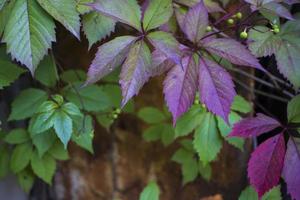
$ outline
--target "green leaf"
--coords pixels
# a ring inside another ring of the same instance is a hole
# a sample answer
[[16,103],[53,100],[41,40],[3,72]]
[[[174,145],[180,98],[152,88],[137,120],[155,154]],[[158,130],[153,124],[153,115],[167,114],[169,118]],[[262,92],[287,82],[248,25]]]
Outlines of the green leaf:
[[4,6],[2,10],[0,10],[0,34],[1,36],[6,26],[8,19],[10,18],[11,12],[14,6],[16,0],[12,0],[8,2],[7,2]]
[[235,111],[242,113],[249,113],[252,109],[252,108],[251,104],[247,101],[241,96],[240,95],[236,95],[234,99],[233,103],[231,107],[232,110]]
[[151,0],[144,14],[143,23],[144,28],[146,31],[149,30],[156,28],[168,22],[173,13],[172,0]]
[[271,32],[269,28],[264,26],[256,26],[252,29],[250,29],[249,34],[249,44],[249,49],[252,53],[254,55],[257,57],[261,57],[270,56],[276,52],[279,48],[280,46],[280,39],[277,35],[272,32]]
[[60,110],[59,110],[55,112],[54,119],[54,128],[56,133],[58,137],[64,145],[65,148],[67,148],[67,145],[69,141],[71,138],[72,133],[73,125],[72,119],[64,112]]
[[163,112],[162,113],[159,109],[152,107],[143,107],[138,113],[138,117],[144,121],[144,122],[148,123],[153,124],[161,122],[162,122],[167,119],[166,118]]
[[89,85],[85,87],[81,88],[82,83],[77,83],[72,86],[74,87],[68,87],[64,89],[65,97],[67,100],[72,102],[76,105],[81,109],[91,112],[94,112],[103,111],[111,107],[111,103],[108,95],[104,92],[100,86],[94,85]]
[[173,136],[175,136],[175,132],[173,126],[169,124],[164,124],[161,134],[161,139],[162,143],[166,146],[170,144],[174,141],[175,137]]
[[156,141],[160,139],[161,137],[161,131],[163,127],[163,124],[159,124],[152,126],[147,129],[143,132],[143,139],[148,142]]
[[56,141],[49,150],[49,155],[50,153],[52,157],[58,160],[67,160],[69,159],[69,155],[67,150],[65,149],[63,145],[60,141]]
[[68,114],[68,115],[75,116],[82,116],[82,114],[79,109],[75,104],[69,102],[67,103],[66,103],[61,106],[61,110]]
[[41,90],[32,88],[30,88],[21,92],[14,100],[12,104],[12,111],[9,117],[9,120],[20,120],[28,118],[33,116],[33,115],[44,101],[47,100],[47,93]]
[[287,109],[288,119],[289,122],[298,123],[300,123],[300,95],[295,96],[291,101],[289,101]]
[[175,129],[175,137],[185,136],[192,132],[201,122],[203,114],[203,108],[199,105],[193,105],[190,110],[177,120],[176,126]]
[[264,197],[263,195],[262,200],[282,200],[280,188],[280,184],[279,186],[277,186],[271,189],[271,190],[264,194]]
[[23,143],[25,144],[20,144],[15,147],[12,153],[10,164],[10,166],[11,170],[15,173],[17,173],[21,171],[28,165],[31,158],[32,153],[33,149],[32,145],[29,143]]
[[34,173],[40,178],[44,181],[49,184],[51,184],[53,176],[54,176],[56,168],[56,162],[53,157],[52,158],[49,154],[45,154],[41,159],[39,156],[36,150],[32,155],[31,160],[31,166]]
[[159,200],[160,192],[159,186],[158,186],[156,182],[152,181],[143,189],[143,190],[141,194],[140,195],[139,200]]
[[62,80],[67,83],[72,83],[84,81],[86,80],[86,75],[84,71],[82,70],[68,70],[64,72],[60,75],[61,80]]
[[55,19],[61,23],[63,25],[75,36],[79,39],[80,37],[80,19],[79,14],[76,9],[76,2],[73,0],[62,0],[58,1],[48,0],[37,0],[41,6],[42,7]]
[[97,12],[91,12],[83,16],[82,22],[83,26],[83,30],[89,42],[89,49],[95,43],[103,39],[108,36],[115,30],[115,26],[116,22],[112,19],[101,14]]
[[0,149],[0,178],[2,178],[6,176],[9,172],[10,153],[9,149],[7,145],[1,144]]
[[218,117],[217,118],[217,122],[219,130],[224,139],[230,144],[236,147],[242,151],[243,151],[245,140],[241,138],[233,137],[227,138],[228,134],[230,133],[232,129],[234,124],[239,121],[241,120],[241,118],[237,113],[233,112],[231,112],[229,116],[229,126],[222,118]]
[[217,128],[216,121],[213,115],[209,113],[206,113],[202,118],[200,125],[196,128],[194,135],[194,142],[193,140],[194,147],[204,165],[216,159],[217,155],[220,151],[222,146],[222,141],[218,132]]
[[258,195],[257,193],[252,186],[249,186],[243,190],[238,200],[258,200]]
[[78,145],[83,148],[87,150],[91,153],[94,153],[93,146],[92,141],[93,143],[94,133],[92,121],[92,117],[88,115],[86,116],[80,117],[76,120],[74,120],[74,134],[73,134],[71,139]]
[[[12,83],[23,73],[26,71],[24,70],[11,62],[10,62],[9,58],[6,54],[4,48],[1,47],[0,55],[1,53],[0,62],[0,67],[1,65],[0,72],[0,89],[4,89],[2,88],[8,86]],[[1,32],[0,34],[1,36]]]
[[58,74],[56,65],[53,57],[49,55],[50,56],[47,56],[42,60],[35,73],[35,78],[40,82],[46,86],[50,87],[54,87],[55,86],[57,81],[58,81]]
[[39,6],[35,1],[21,0],[17,0],[12,11],[9,19],[6,25],[3,37],[3,41],[7,44],[7,51],[11,54],[13,59],[15,59],[19,61],[27,67],[33,75],[37,66],[42,59],[47,53],[48,49],[51,47],[51,43],[55,41],[55,25],[53,21]]
[[34,175],[31,171],[28,170],[25,170],[21,171],[21,172],[17,174],[18,182],[22,189],[27,193],[29,193],[34,183],[35,176]]
[[210,181],[212,174],[212,169],[210,165],[209,164],[205,165],[204,165],[200,162],[198,162],[199,172],[203,178],[207,181]]
[[93,7],[95,10],[109,17],[118,21],[129,25],[135,28],[140,31],[142,30],[140,21],[141,19],[141,9],[136,0],[100,0],[102,1],[97,1]]
[[92,10],[91,7],[90,7],[84,4],[91,3],[95,2],[93,1],[95,0],[76,0],[77,2],[77,7],[76,7],[78,12],[81,14],[84,14],[90,12]]
[[20,144],[25,142],[29,140],[30,140],[30,139],[29,135],[27,131],[23,129],[15,129],[11,131],[10,130],[9,134],[6,135],[4,139],[5,142],[11,144]]
[[197,162],[194,158],[191,158],[184,162],[181,167],[182,171],[183,181],[183,185],[184,185],[195,180],[197,177],[199,173],[198,163]]
[[56,139],[55,133],[54,133],[53,129],[51,129],[43,133],[36,135],[33,136],[32,141],[36,148],[38,153],[39,157],[41,157],[48,151],[55,141]]

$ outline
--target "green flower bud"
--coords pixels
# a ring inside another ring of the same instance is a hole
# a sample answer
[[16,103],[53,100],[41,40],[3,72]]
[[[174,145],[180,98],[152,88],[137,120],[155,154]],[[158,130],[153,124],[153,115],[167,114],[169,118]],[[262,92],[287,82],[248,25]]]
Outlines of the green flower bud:
[[273,30],[275,34],[276,32],[276,34],[280,32],[280,29],[279,28],[274,28]]

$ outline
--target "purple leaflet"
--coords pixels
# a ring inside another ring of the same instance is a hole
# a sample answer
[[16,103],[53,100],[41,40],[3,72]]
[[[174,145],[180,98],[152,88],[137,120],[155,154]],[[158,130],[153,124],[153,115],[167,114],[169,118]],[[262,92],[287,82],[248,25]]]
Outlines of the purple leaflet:
[[228,123],[228,117],[232,103],[236,94],[232,80],[230,74],[225,70],[217,64],[209,60],[204,58],[200,58],[199,65],[199,90],[201,102],[205,104],[208,110],[221,117]]
[[256,117],[253,117],[245,118],[239,122],[235,124],[230,134],[229,133],[229,137],[234,137],[234,136],[246,138],[247,137],[258,136],[262,134],[270,131],[276,128],[281,126],[279,122],[276,120],[263,114],[259,113],[258,113]]
[[181,64],[181,52],[179,48],[180,44],[178,42],[172,35],[172,34],[160,31],[155,31],[157,32],[153,32],[148,35],[148,38],[153,46],[161,52],[167,57],[174,62],[179,65]]
[[285,157],[284,165],[282,173],[282,176],[285,180],[287,184],[287,189],[289,194],[290,193],[293,199],[299,200],[300,198],[300,192],[299,188],[300,184],[300,177],[299,173],[300,165],[300,143],[299,139],[294,138],[290,138],[287,145],[287,151]]
[[149,49],[145,43],[143,42],[145,41],[140,40],[131,48],[126,60],[122,66],[122,70],[120,76],[120,83],[122,90],[122,94],[123,98],[122,103],[122,108],[128,101],[128,100],[138,93],[142,86],[147,82],[149,78],[149,74],[148,70],[151,65],[151,54]]
[[287,19],[292,20],[294,19],[290,12],[287,8],[280,4],[279,3],[271,2],[272,3],[268,3],[264,5],[263,6],[261,10],[277,14],[279,16]]
[[198,78],[197,73],[198,75],[198,68],[196,64],[192,55],[189,55],[182,58],[182,65],[175,65],[168,74],[164,82],[164,88],[165,100],[167,103],[168,107],[171,112],[173,116],[173,123],[175,124],[177,119],[185,112],[187,111],[192,104],[194,100],[197,86]]
[[162,74],[172,68],[175,64],[170,60],[162,53],[158,50],[154,50],[156,51],[152,52],[152,64],[149,72],[151,77],[158,76]]
[[186,35],[189,40],[195,43],[197,43],[203,36],[206,32],[206,28],[208,24],[208,13],[206,8],[202,0],[197,4],[194,7],[190,8],[188,12],[185,16],[184,22],[183,25],[183,30],[182,30]]
[[213,54],[215,54],[228,60],[232,63],[238,65],[248,66],[251,67],[265,71],[259,63],[257,59],[252,55],[248,49],[244,46],[238,42],[232,39],[216,38],[212,38],[214,39],[203,40],[202,44],[206,49],[207,50]]
[[96,82],[108,74],[117,67],[120,66],[126,57],[129,50],[132,44],[135,42],[136,38],[132,36],[121,36],[123,37],[118,37],[113,40],[110,41],[99,47],[98,52],[97,50],[96,56],[91,65],[88,71],[88,78],[86,82],[86,84],[94,83]]
[[284,138],[282,133],[267,140],[258,146],[252,154],[248,164],[248,176],[250,180],[251,185],[255,188],[258,193],[259,197],[263,196],[263,194],[278,184],[280,177],[284,161],[285,151],[285,143]]

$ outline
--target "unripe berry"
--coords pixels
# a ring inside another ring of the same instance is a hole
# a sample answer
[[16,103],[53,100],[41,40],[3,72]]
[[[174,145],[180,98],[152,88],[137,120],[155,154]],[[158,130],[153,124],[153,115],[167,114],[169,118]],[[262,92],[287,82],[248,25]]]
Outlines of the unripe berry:
[[207,26],[206,29],[207,33],[208,32],[212,31],[212,27],[211,26]]
[[245,31],[244,31],[240,33],[240,38],[243,39],[247,39],[248,35],[249,34]]
[[121,109],[117,108],[115,111],[116,114],[120,114],[121,113]]
[[117,119],[118,117],[118,115],[117,114],[113,114],[112,117],[113,119]]
[[234,24],[234,20],[230,18],[230,19],[227,20],[227,22],[229,25],[233,25]]
[[280,29],[279,28],[274,28],[273,30],[275,34],[276,32],[276,34],[280,32]]
[[195,105],[199,105],[200,103],[201,102],[197,99],[195,99],[194,102]]
[[241,12],[237,12],[239,13],[235,13],[237,14],[235,15],[237,19],[241,19],[243,16]]

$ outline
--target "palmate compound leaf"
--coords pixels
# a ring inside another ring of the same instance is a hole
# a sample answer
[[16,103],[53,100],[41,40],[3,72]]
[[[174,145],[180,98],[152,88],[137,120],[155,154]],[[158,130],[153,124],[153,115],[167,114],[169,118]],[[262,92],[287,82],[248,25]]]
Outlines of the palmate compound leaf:
[[200,58],[199,63],[199,90],[201,102],[205,104],[209,111],[223,118],[228,123],[228,117],[232,103],[236,94],[233,82],[229,73],[217,64],[209,60],[204,58]]
[[135,95],[136,95],[143,85],[148,81],[149,77],[149,69],[151,65],[151,54],[150,50],[143,40],[139,40],[141,41],[136,42],[131,48],[127,57],[127,58],[122,66],[122,68],[120,76],[120,82],[119,80],[122,90],[122,94],[123,98],[122,103],[122,107]]
[[143,24],[144,28],[146,31],[149,30],[156,28],[168,22],[173,13],[172,0],[151,0],[149,3],[148,7],[147,7],[143,17]]
[[164,82],[164,90],[165,100],[167,103],[169,109],[173,116],[173,121],[175,125],[178,118],[189,109],[193,102],[195,97],[197,87],[198,79],[198,68],[192,55],[187,55],[182,60],[182,65],[178,65],[174,66],[168,74]]
[[287,145],[287,151],[285,157],[284,165],[282,173],[282,176],[287,184],[287,192],[291,194],[292,198],[297,200],[300,199],[300,192],[299,188],[300,182],[300,177],[299,173],[300,165],[300,141],[298,138],[294,138],[290,137],[290,138]]
[[279,122],[276,120],[263,114],[259,113],[258,113],[256,117],[252,117],[246,118],[242,120],[234,125],[233,129],[229,135],[229,137],[230,137],[234,136],[248,138],[246,137],[258,136],[262,134],[270,131],[276,128],[281,126]]
[[115,20],[129,25],[135,28],[140,31],[142,30],[141,25],[141,10],[136,0],[102,0],[100,1],[96,1],[95,3],[91,3],[90,6],[95,10],[101,13],[106,16],[111,18]]
[[248,164],[248,176],[250,180],[251,185],[255,188],[258,193],[259,197],[262,197],[265,193],[278,184],[281,174],[282,168],[284,163],[285,149],[285,144],[284,137],[282,133],[270,138],[258,146],[252,154]]
[[185,16],[185,18],[183,24],[183,32],[185,33],[189,40],[195,43],[199,42],[200,40],[206,32],[206,28],[208,25],[208,13],[203,1],[199,1],[201,2],[197,4],[194,7],[190,8],[188,12]]
[[76,2],[73,0],[37,0],[43,9],[45,9],[52,17],[58,21],[68,29],[71,33],[79,39],[80,37],[80,19],[79,14],[76,9]]
[[98,41],[99,41],[110,35],[115,29],[116,21],[108,17],[103,15],[100,13],[94,11],[84,15],[82,21],[83,26],[83,30],[89,42],[89,47],[90,49],[92,45]]
[[232,39],[220,38],[216,38],[214,39],[207,39],[203,40],[202,44],[204,48],[210,52],[210,53],[215,54],[230,61],[232,63],[238,65],[246,66],[251,67],[265,71],[256,58],[252,55],[248,49],[244,46],[238,42]]
[[40,7],[35,1],[21,0],[16,1],[12,10],[9,18],[6,25],[3,37],[3,41],[7,44],[7,51],[11,54],[13,59],[15,59],[25,65],[31,72],[33,75],[37,66],[42,59],[47,53],[48,50],[51,46],[51,42],[55,42],[55,25],[53,21],[49,15],[44,11]]
[[111,72],[116,68],[122,64],[126,57],[130,48],[137,38],[132,36],[122,36],[116,38],[109,42],[99,47],[95,58],[90,66],[88,73],[88,78],[86,82],[88,84],[97,82],[99,80]]

